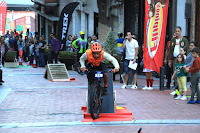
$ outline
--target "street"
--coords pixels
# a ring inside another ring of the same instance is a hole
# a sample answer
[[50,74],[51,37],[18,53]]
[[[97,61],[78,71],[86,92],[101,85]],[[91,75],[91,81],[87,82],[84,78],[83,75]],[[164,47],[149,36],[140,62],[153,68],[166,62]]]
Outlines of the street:
[[159,79],[155,77],[154,88],[152,91],[140,89],[146,84],[144,76],[138,76],[138,90],[128,89],[121,89],[122,83],[119,83],[119,73],[116,77],[116,81],[113,82],[114,89],[117,93],[117,106],[125,107],[132,112],[134,119],[130,121],[93,122],[81,122],[83,119],[83,111],[81,111],[81,107],[86,105],[87,79],[86,75],[82,76],[71,70],[68,71],[70,77],[73,77],[77,80],[68,82],[51,82],[44,78],[45,68],[34,68],[25,66],[20,68],[3,68],[3,79],[5,82],[0,88],[0,133],[62,133],[66,132],[73,133],[77,133],[81,132],[86,133],[103,133],[111,132],[120,133],[137,133],[138,129],[142,126],[142,132],[145,133],[196,133],[200,132],[200,104],[186,104],[186,101],[176,100],[169,94],[172,90],[159,91]]

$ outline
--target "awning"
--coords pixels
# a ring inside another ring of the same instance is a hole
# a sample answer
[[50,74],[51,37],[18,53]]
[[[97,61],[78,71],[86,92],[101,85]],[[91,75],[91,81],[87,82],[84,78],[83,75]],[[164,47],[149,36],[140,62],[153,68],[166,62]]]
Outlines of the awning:
[[29,7],[29,9],[33,11],[46,18],[47,19],[49,19],[51,21],[59,21],[59,17],[53,16],[49,16],[45,14],[40,11],[39,11],[32,7]]

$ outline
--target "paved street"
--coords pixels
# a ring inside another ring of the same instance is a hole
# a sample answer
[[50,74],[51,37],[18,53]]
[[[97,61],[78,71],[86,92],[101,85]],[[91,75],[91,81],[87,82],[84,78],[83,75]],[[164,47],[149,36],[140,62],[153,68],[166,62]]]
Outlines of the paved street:
[[81,111],[81,106],[86,106],[86,102],[87,80],[86,75],[82,76],[73,71],[68,70],[70,77],[74,77],[77,81],[65,82],[51,82],[43,78],[45,72],[45,68],[33,68],[4,68],[3,73],[3,79],[5,82],[0,88],[0,133],[62,133],[66,132],[73,133],[80,133],[78,132],[89,133],[111,132],[120,133],[136,133],[141,126],[143,133],[196,133],[200,132],[200,104],[190,105],[186,104],[186,101],[174,100],[173,96],[170,95],[171,90],[159,91],[159,79],[155,78],[154,87],[155,89],[151,91],[141,89],[141,87],[145,85],[145,76],[138,76],[138,83],[139,89],[135,90],[129,89],[121,89],[122,84],[119,81],[119,75],[116,76],[116,81],[113,82],[114,88],[117,92],[117,106],[125,107],[133,113],[134,121],[107,122],[81,122],[83,119],[83,111]]

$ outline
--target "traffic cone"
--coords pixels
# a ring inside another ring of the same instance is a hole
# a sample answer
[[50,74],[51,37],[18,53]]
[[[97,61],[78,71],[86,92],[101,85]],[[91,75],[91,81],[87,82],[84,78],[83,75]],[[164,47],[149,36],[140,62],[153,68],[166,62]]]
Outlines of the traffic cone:
[[33,64],[33,68],[37,68],[36,61],[36,59],[34,57]]
[[20,56],[19,58],[19,65],[23,65],[22,62],[22,60]]
[[28,61],[27,66],[30,66],[30,61]]

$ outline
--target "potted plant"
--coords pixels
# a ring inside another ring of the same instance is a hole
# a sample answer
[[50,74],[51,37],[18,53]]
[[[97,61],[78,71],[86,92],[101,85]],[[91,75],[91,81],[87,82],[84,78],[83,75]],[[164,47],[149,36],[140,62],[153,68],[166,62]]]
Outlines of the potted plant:
[[[109,31],[107,35],[106,39],[104,43],[104,50],[111,55],[115,57],[117,57],[117,43],[113,32],[111,31]],[[108,66],[106,67],[112,68],[113,66],[109,61],[105,61],[105,64]]]
[[74,63],[74,57],[76,54],[76,52],[61,51],[59,51],[59,53],[58,58],[60,62],[65,64],[67,69],[72,70],[72,66]]
[[47,61],[49,61],[50,55],[50,50],[47,46],[47,48],[45,48],[44,59],[45,57],[45,65],[47,65]]
[[[114,57],[118,60],[119,63],[121,58],[122,57],[117,56],[117,42],[115,37],[113,31],[109,31],[111,32],[108,32],[106,39],[104,43],[104,50],[108,53]],[[108,68],[114,68],[114,67],[109,61],[105,60],[105,64],[106,64]],[[115,80],[115,74],[117,73],[113,73],[113,80]]]

